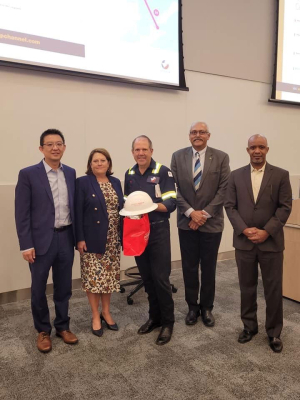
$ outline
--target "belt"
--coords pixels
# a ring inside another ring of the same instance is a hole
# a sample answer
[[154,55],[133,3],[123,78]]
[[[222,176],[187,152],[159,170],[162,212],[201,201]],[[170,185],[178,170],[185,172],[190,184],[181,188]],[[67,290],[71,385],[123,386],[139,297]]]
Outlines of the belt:
[[165,221],[169,221],[167,219],[163,219],[165,220],[162,220],[150,222],[150,225],[153,225],[165,222]]
[[57,228],[54,227],[54,232],[61,232],[66,230],[70,228],[72,225],[70,225],[72,224],[68,225]]

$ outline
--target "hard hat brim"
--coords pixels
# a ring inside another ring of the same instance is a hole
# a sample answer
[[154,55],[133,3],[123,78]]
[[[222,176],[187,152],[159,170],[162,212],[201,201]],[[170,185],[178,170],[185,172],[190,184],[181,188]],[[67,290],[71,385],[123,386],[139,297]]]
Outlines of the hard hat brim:
[[158,204],[153,203],[152,205],[142,210],[136,211],[128,211],[124,208],[118,213],[122,216],[134,216],[149,213],[157,209],[158,205]]

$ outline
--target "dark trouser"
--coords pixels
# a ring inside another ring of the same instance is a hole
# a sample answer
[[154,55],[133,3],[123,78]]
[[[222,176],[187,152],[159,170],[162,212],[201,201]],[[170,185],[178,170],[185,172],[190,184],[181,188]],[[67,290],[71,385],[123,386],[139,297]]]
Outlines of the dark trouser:
[[[192,310],[196,312],[199,310],[212,310],[213,308],[215,293],[215,279],[218,251],[222,235],[223,232],[211,233],[189,230],[185,230],[179,229],[179,235],[182,263],[183,274],[185,287],[185,298],[190,311]],[[198,305],[199,287],[199,262],[201,269],[201,278],[200,301],[200,305]]]
[[241,294],[241,317],[245,329],[254,332],[258,330],[257,313],[257,294],[258,272],[258,263],[260,264],[266,304],[266,324],[265,324],[267,335],[271,337],[279,337],[282,329],[283,323],[282,285],[283,263],[283,252],[268,252],[260,251],[256,245],[251,251],[245,251],[236,249],[236,256]]
[[54,232],[52,241],[50,247],[45,255],[37,255],[34,263],[29,265],[32,277],[31,294],[31,302],[34,325],[38,332],[46,332],[51,333],[51,328],[48,305],[46,295],[46,286],[51,266],[52,266],[53,290],[53,298],[55,306],[56,316],[54,321],[54,325],[57,331],[69,330],[69,318],[68,314],[69,300],[72,294],[72,268],[74,256],[74,242],[72,228],[69,228],[61,232]]
[[156,322],[161,322],[162,326],[174,325],[174,303],[172,297],[172,292],[169,278],[171,271],[170,229],[169,220],[164,220],[166,221],[151,225],[149,241],[145,250],[141,256],[135,257],[136,262],[144,284],[145,290],[148,295],[149,307],[149,317]]

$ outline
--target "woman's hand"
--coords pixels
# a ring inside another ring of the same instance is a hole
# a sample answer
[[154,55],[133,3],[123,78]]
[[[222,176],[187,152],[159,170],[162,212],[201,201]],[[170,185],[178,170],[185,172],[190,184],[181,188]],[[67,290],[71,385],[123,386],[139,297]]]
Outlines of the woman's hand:
[[87,251],[86,242],[84,241],[79,241],[77,244],[77,249],[81,255],[85,254],[83,253]]

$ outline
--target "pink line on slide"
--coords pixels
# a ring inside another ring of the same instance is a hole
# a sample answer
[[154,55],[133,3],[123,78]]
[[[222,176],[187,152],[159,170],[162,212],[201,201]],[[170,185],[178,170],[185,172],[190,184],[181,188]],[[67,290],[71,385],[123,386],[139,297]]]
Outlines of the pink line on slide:
[[144,0],[145,3],[151,16],[154,23],[156,27],[156,29],[159,29],[159,27],[154,17],[150,8],[147,0]]

